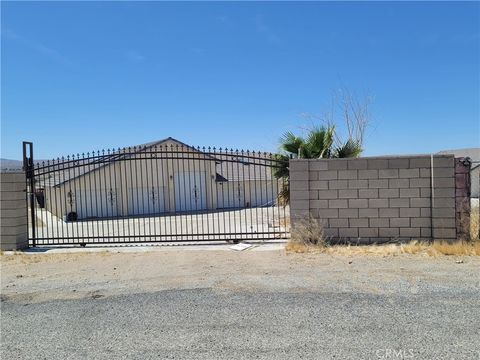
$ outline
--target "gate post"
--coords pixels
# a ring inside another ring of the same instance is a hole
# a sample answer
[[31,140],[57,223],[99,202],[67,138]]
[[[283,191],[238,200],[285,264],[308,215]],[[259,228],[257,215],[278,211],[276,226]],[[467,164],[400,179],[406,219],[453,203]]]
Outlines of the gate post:
[[28,247],[28,233],[27,208],[25,199],[26,185],[24,172],[8,172],[6,173],[1,173],[0,199],[0,248],[2,251],[11,250],[19,250]]
[[26,185],[27,189],[26,193],[26,202],[28,208],[28,202],[30,202],[30,222],[32,231],[31,235],[32,242],[32,246],[36,245],[35,241],[36,235],[36,227],[35,204],[35,181],[34,176],[33,153],[33,143],[24,141],[22,145],[23,145],[23,170],[25,171],[26,179]]

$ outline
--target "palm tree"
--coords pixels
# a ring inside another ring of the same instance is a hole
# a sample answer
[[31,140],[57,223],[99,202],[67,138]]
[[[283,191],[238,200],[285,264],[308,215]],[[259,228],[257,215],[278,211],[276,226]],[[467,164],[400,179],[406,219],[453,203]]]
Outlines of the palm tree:
[[283,185],[279,195],[280,202],[285,205],[289,203],[289,159],[293,158],[312,159],[337,158],[355,158],[360,156],[363,150],[360,141],[350,138],[347,141],[343,142],[336,138],[335,126],[321,127],[316,127],[310,130],[305,138],[296,135],[291,132],[285,133],[280,140],[280,147],[282,154],[275,155],[278,165],[273,174],[279,179],[283,179]]

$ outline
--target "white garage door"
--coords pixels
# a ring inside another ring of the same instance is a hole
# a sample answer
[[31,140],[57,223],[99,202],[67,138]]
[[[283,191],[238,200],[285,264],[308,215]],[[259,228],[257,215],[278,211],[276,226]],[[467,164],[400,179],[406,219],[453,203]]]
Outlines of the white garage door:
[[176,211],[190,211],[207,209],[206,178],[206,173],[200,171],[196,172],[192,171],[186,172],[178,172],[174,174],[175,192],[175,205]]
[[244,184],[240,182],[221,182],[217,184],[217,206],[219,209],[232,208],[243,208],[245,205],[245,193]]
[[165,206],[166,192],[165,187],[136,187],[128,189],[128,215],[139,215],[156,214],[165,212]]
[[117,198],[117,193],[116,189],[112,188],[110,189],[78,190],[75,199],[77,214],[79,219],[92,218],[114,217],[118,215]]

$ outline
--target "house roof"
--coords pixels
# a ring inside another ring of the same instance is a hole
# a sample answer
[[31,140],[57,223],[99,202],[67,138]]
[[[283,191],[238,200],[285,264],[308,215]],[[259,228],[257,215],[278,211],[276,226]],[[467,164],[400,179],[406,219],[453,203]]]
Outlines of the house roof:
[[[193,151],[198,152],[199,150],[171,137],[165,138],[165,139],[128,147],[97,156],[93,155],[94,158],[87,158],[71,159],[70,167],[62,161],[52,161],[52,163],[46,166],[51,170],[55,170],[51,173],[51,176],[45,179],[41,176],[40,177],[44,186],[58,186],[97,170],[107,166],[116,161],[127,159],[134,155],[148,150],[153,147],[160,146],[169,141],[175,142],[180,146],[184,147]],[[39,165],[38,169],[41,174],[42,165],[37,163]]]
[[270,159],[269,155],[256,153],[254,157],[249,157],[245,154],[237,156],[219,154],[215,157],[220,161],[216,165],[217,179],[219,174],[224,180],[218,180],[221,181],[236,181],[259,180],[270,180],[273,178],[272,169],[269,165]]
[[[184,149],[185,148],[197,153],[203,153],[200,149],[186,144],[171,137],[164,139],[129,147],[92,158],[88,158],[70,159],[70,166],[63,161],[48,163],[45,168],[40,164],[38,168],[39,173],[42,174],[42,169],[50,169],[49,175],[39,176],[39,186],[59,186],[73,180],[109,165],[114,162],[124,160],[154,147],[160,146],[169,141],[176,143]],[[227,152],[223,153],[219,152],[218,154],[204,153],[206,158],[216,161],[216,181],[221,182],[227,181],[254,180],[268,180],[272,178],[271,170],[264,167],[268,160],[265,154],[265,160],[258,158],[260,153],[256,153],[253,161],[248,158],[246,154],[236,156],[232,156],[233,153]]]

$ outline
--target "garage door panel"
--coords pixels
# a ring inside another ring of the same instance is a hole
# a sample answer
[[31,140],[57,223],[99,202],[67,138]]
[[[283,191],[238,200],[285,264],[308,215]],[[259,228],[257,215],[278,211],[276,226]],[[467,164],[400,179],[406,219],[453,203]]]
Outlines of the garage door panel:
[[239,182],[224,182],[220,183],[217,183],[217,206],[219,209],[236,208],[241,208],[245,207],[245,193],[244,184]]
[[176,211],[191,211],[207,209],[206,176],[206,172],[185,171],[187,172],[178,172],[174,174],[175,192],[175,207]]
[[166,206],[166,187],[135,187],[128,189],[128,215],[141,215],[156,214],[165,212]]
[[75,199],[77,214],[79,219],[111,217],[118,215],[118,206],[117,208],[118,201],[116,189],[98,189],[90,190],[81,190],[77,192]]

